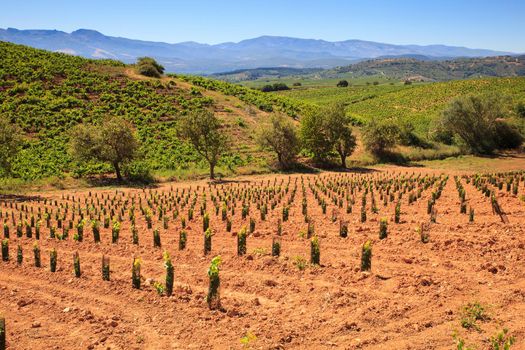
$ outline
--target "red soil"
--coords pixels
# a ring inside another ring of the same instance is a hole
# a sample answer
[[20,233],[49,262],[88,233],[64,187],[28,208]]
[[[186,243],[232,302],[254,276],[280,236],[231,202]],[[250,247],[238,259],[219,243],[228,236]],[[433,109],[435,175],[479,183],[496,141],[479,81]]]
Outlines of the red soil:
[[[468,223],[468,215],[459,213],[460,204],[454,180],[450,177],[437,204],[437,223],[430,225],[430,243],[422,244],[415,230],[421,222],[428,222],[427,202],[432,190],[424,191],[420,200],[409,205],[406,194],[402,200],[400,224],[393,223],[395,201],[384,207],[375,191],[379,214],[368,211],[368,221],[360,223],[361,193],[357,193],[352,213],[337,209],[330,200],[325,216],[307,185],[308,212],[314,223],[321,247],[321,266],[309,266],[300,271],[295,264],[298,255],[309,260],[310,242],[298,234],[307,228],[301,213],[302,194],[299,180],[296,196],[290,210],[290,221],[283,223],[281,258],[271,258],[271,243],[282,208],[282,202],[262,222],[253,203],[249,213],[256,219],[255,233],[248,236],[248,255],[236,257],[236,238],[225,230],[225,223],[216,215],[208,192],[207,205],[214,233],[212,255],[203,256],[202,218],[199,212],[200,196],[195,210],[195,218],[188,223],[188,243],[186,251],[178,251],[180,219],[170,220],[168,231],[161,229],[162,249],[152,247],[152,237],[137,206],[136,215],[140,239],[139,246],[132,244],[127,211],[118,244],[112,244],[110,229],[101,228],[102,242],[95,245],[90,228],[86,224],[84,243],[74,242],[72,229],[68,240],[49,239],[49,230],[42,223],[41,236],[42,268],[33,267],[33,239],[17,238],[13,226],[10,235],[10,262],[0,262],[0,311],[6,319],[8,349],[234,349],[247,347],[258,349],[455,349],[454,330],[470,345],[476,343],[479,349],[489,349],[488,337],[507,327],[518,342],[511,349],[525,349],[525,203],[518,198],[525,190],[522,182],[517,197],[503,190],[497,192],[498,200],[511,222],[503,225],[498,215],[492,213],[490,199],[483,196],[474,186],[463,181],[469,206],[475,208],[475,223]],[[144,281],[141,290],[133,289],[131,283],[131,265],[134,256],[141,256],[143,278],[164,282],[163,250],[170,251],[175,269],[175,289],[172,297],[159,296],[153,287]],[[207,271],[211,258],[221,254],[221,302],[224,310],[209,310],[205,299],[208,283]],[[488,311],[491,319],[478,322],[481,331],[463,329],[460,324],[461,308],[470,302],[480,302]],[[360,272],[361,245],[369,238],[373,241],[372,272]],[[345,174],[303,175],[305,179],[357,176],[368,178],[394,173],[390,171],[371,174]],[[339,223],[331,220],[333,207],[340,217],[350,222],[348,238],[339,238]],[[261,187],[261,181],[273,180],[275,176],[252,178],[253,182],[224,184],[225,188]],[[111,259],[111,282],[102,282],[100,268],[103,253]],[[241,202],[237,201],[232,232],[237,233],[249,221],[241,219]],[[73,277],[72,255],[77,250],[80,255],[82,278]],[[49,252],[53,247],[58,250],[58,272],[49,272]],[[379,220],[388,217],[389,236],[383,240],[378,239]],[[196,188],[196,184],[167,184],[155,192],[164,193],[172,188]],[[23,246],[24,260],[22,267],[16,264],[16,244]],[[60,191],[42,195],[72,205]],[[66,192],[82,200],[82,207],[88,191]],[[0,211],[11,213],[12,209],[0,200]],[[124,189],[125,194],[144,194],[142,190]],[[247,346],[240,340],[248,334],[254,335]],[[115,190],[98,190],[93,193],[115,195]],[[24,202],[37,210],[44,203]],[[288,177],[277,176],[278,181],[287,181]],[[292,176],[291,187],[298,176]]]

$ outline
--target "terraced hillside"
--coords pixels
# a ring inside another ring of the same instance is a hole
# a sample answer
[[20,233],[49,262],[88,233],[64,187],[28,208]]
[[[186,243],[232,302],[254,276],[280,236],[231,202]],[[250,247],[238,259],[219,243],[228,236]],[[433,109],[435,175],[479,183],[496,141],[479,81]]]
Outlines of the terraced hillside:
[[183,81],[174,77],[158,79],[147,78],[137,75],[132,67],[116,61],[104,60],[92,60],[0,42],[0,116],[5,116],[20,126],[26,135],[23,148],[13,165],[14,175],[25,179],[33,179],[70,173],[75,176],[85,173],[101,173],[109,170],[104,164],[76,164],[67,153],[68,129],[79,123],[96,123],[106,116],[117,115],[122,116],[134,124],[142,145],[143,161],[153,170],[183,171],[188,168],[205,167],[200,158],[190,146],[176,137],[175,125],[178,117],[193,109],[205,107],[213,109],[216,114],[224,120],[224,127],[232,141],[232,152],[222,160],[223,168],[265,166],[265,154],[260,154],[253,139],[254,128],[264,122],[269,112],[281,108],[278,104],[282,100],[286,100],[289,107],[293,103],[287,99],[269,96],[257,91],[251,92],[257,99],[248,100],[239,95],[231,97],[219,91],[208,91],[197,86],[187,79]]

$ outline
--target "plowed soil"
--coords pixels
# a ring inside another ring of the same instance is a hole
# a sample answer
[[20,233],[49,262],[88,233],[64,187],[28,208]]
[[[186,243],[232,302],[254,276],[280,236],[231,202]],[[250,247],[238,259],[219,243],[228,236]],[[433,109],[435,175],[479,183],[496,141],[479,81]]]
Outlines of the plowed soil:
[[[235,234],[249,221],[241,218],[241,200],[237,201],[231,233],[227,232],[220,211],[216,216],[208,187],[204,182],[166,184],[151,191],[160,195],[191,188],[198,196],[194,219],[188,222],[187,250],[178,251],[180,219],[171,219],[167,231],[154,215],[154,227],[160,227],[162,248],[153,248],[152,235],[136,205],[136,225],[139,230],[139,245],[132,244],[130,225],[126,211],[118,244],[111,244],[111,229],[101,228],[102,243],[94,243],[91,229],[86,225],[83,242],[73,241],[73,229],[66,240],[49,239],[49,229],[42,222],[39,244],[42,255],[42,268],[34,267],[33,250],[35,238],[17,237],[14,227],[10,227],[10,260],[0,262],[0,311],[6,319],[6,336],[9,349],[304,349],[455,349],[454,331],[469,345],[490,350],[488,338],[505,328],[517,339],[512,349],[525,349],[525,202],[519,198],[525,194],[525,185],[520,183],[518,195],[495,188],[496,196],[510,222],[505,224],[493,213],[490,200],[462,178],[469,206],[475,209],[475,220],[470,224],[468,214],[460,214],[460,202],[452,174],[436,204],[438,222],[430,224],[430,241],[424,245],[415,229],[422,223],[428,223],[427,204],[432,188],[425,190],[415,203],[408,204],[406,194],[401,200],[401,223],[394,224],[394,201],[384,206],[376,191],[378,214],[368,209],[366,222],[360,222],[361,192],[356,192],[352,214],[328,201],[325,215],[306,184],[308,212],[319,238],[321,253],[320,266],[309,265],[310,241],[301,234],[307,227],[301,211],[301,179],[313,185],[316,179],[327,181],[335,178],[372,179],[381,176],[398,177],[418,173],[440,174],[436,170],[390,168],[366,173],[324,173],[320,175],[291,175],[290,192],[297,178],[298,189],[290,210],[290,220],[283,223],[281,257],[271,257],[271,246],[283,205],[289,194],[262,221],[253,202],[249,212],[256,221],[255,231],[247,237],[248,254],[238,258]],[[99,189],[74,191],[40,193],[41,198],[57,200],[59,205],[77,206],[79,197],[83,209],[85,199],[105,195],[129,198],[134,194],[145,198],[151,190],[133,189]],[[210,259],[221,254],[221,310],[209,310],[206,300]],[[220,189],[263,188],[274,181],[287,183],[289,176],[274,175],[244,179],[211,187],[211,192]],[[164,249],[171,254],[175,270],[175,288],[172,296],[159,295],[153,285],[153,281],[164,282],[165,273],[162,256]],[[203,256],[202,218],[199,209],[204,187],[214,235],[211,255]],[[35,210],[56,207],[49,202],[13,198],[0,200],[2,218],[14,211],[17,222],[22,203]],[[480,330],[463,328],[460,321],[463,306],[474,302],[482,304],[490,317],[476,322]],[[372,272],[360,272],[361,247],[368,239],[373,242]],[[143,282],[140,290],[132,289],[131,270],[133,257],[141,257]],[[102,281],[100,271],[102,254],[110,258],[111,281]],[[49,272],[49,252],[53,247],[58,251],[58,271]],[[381,241],[378,236],[379,220],[384,217],[388,220],[388,237]],[[77,250],[80,257],[82,277],[73,276],[73,254]],[[339,219],[350,222],[348,238],[339,237]],[[21,266],[16,263],[16,246],[21,244],[25,257]],[[9,207],[16,199],[18,210]],[[186,217],[187,207],[179,212]],[[307,263],[301,268],[301,256]],[[333,211],[338,219],[332,222]]]

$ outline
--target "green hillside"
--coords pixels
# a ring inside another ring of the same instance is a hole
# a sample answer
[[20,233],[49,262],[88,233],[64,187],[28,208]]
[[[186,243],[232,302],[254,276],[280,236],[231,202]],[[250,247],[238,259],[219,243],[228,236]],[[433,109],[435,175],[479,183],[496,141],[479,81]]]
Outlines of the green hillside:
[[346,88],[331,87],[327,88],[313,88],[297,89],[279,92],[278,94],[311,103],[319,105],[342,100],[347,106],[347,113],[353,116],[356,121],[363,123],[373,117],[397,117],[411,122],[415,127],[417,132],[423,135],[429,130],[430,122],[439,115],[444,108],[453,98],[467,94],[498,93],[509,97],[512,103],[525,100],[525,77],[516,77],[514,78],[491,78],[464,80],[459,80],[447,82],[406,85],[394,85],[386,84],[363,86],[353,86]]
[[234,93],[211,92],[192,84],[190,79],[181,80],[174,78],[150,79],[137,75],[132,67],[116,61],[104,60],[91,60],[59,53],[53,53],[0,41],[0,116],[4,116],[21,127],[25,134],[23,148],[13,165],[14,175],[25,179],[33,179],[69,173],[75,175],[111,171],[104,164],[78,164],[71,159],[67,152],[68,130],[78,123],[96,123],[106,116],[116,115],[124,117],[135,125],[142,147],[143,160],[152,170],[183,170],[190,167],[205,168],[205,165],[190,146],[175,136],[175,124],[178,117],[195,108],[210,107],[224,122],[225,131],[230,134],[233,142],[231,153],[223,159],[223,165],[234,166],[264,166],[264,154],[259,154],[253,139],[254,129],[264,121],[269,111],[284,109],[295,115],[298,111],[289,99],[265,94],[246,88],[240,88]]

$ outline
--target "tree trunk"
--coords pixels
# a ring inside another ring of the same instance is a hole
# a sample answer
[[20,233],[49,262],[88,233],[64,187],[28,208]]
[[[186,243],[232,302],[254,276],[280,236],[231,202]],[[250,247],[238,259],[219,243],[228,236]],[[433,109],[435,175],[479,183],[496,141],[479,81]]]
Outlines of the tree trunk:
[[341,166],[344,168],[346,168],[346,155],[344,153],[340,153],[341,162]]
[[278,160],[279,165],[284,168],[284,163],[283,165],[282,157],[281,153],[278,152],[277,154]]
[[113,164],[116,174],[118,182],[122,182],[123,179],[122,178],[120,167],[118,162],[117,162],[113,163]]
[[215,171],[214,173],[215,164],[210,163],[210,179],[213,180],[215,179]]

